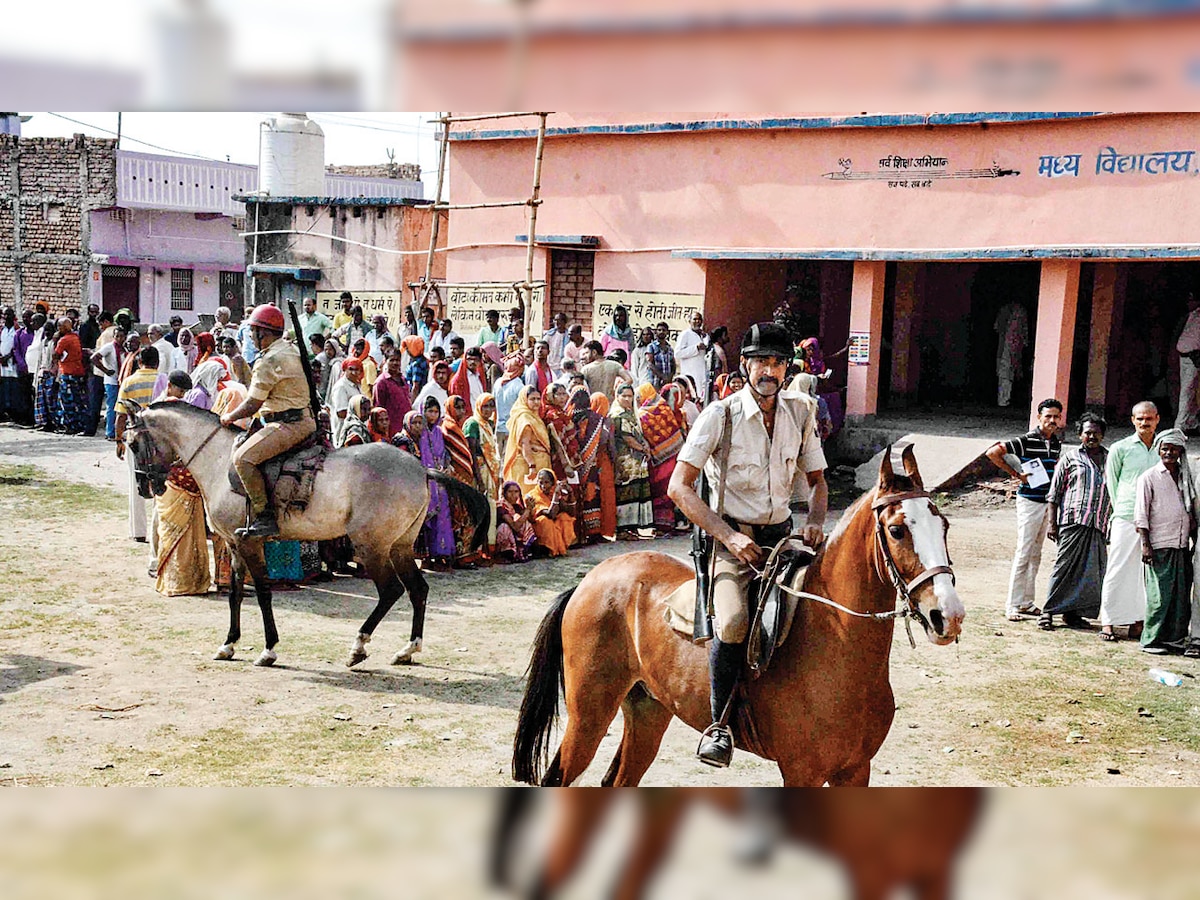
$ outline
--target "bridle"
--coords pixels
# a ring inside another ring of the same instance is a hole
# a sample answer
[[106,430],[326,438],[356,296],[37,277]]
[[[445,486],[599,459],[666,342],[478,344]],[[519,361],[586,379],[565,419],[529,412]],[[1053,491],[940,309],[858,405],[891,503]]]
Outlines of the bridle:
[[[143,454],[134,449],[134,462],[133,469],[135,477],[145,478],[152,486],[156,481],[160,483],[165,482],[170,468],[159,463],[143,462]],[[191,464],[200,453],[224,427],[218,423],[213,429],[181,465],[184,468],[189,468]],[[126,429],[126,434],[133,432],[136,437],[139,432],[146,432],[145,426],[138,421]]]
[[949,574],[953,585],[956,581],[947,547],[947,559],[949,564],[929,567],[910,580],[906,582],[898,567],[888,544],[883,517],[887,509],[908,499],[929,499],[930,511],[948,527],[948,522],[933,503],[929,492],[922,490],[888,494],[878,497],[870,504],[876,519],[874,560],[877,573],[882,580],[889,580],[895,588],[898,610],[895,617],[904,618],[910,644],[915,648],[915,642],[911,629],[911,619],[916,618],[927,632],[931,627],[929,621],[912,595],[917,589],[940,574]]

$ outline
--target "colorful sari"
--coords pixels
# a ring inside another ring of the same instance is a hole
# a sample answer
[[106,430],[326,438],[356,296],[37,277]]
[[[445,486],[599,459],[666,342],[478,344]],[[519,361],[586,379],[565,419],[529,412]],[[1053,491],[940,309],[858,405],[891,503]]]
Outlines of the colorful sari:
[[578,532],[581,539],[602,534],[602,509],[600,474],[600,457],[607,457],[607,443],[604,431],[604,418],[591,409],[591,397],[585,388],[579,388],[572,396],[570,402],[570,413],[579,446],[578,457],[579,463],[575,471],[579,482],[574,487],[578,508]]
[[372,443],[372,438],[367,421],[369,417],[370,399],[364,395],[360,394],[351,398],[348,410],[336,440],[336,447],[344,447]]
[[590,409],[601,417],[601,427],[603,433],[601,451],[599,455],[601,518],[600,534],[607,539],[615,538],[617,526],[614,462],[614,440],[612,426],[608,416],[610,406],[607,396],[597,391],[590,396]]
[[[443,439],[449,458],[449,474],[464,484],[475,487],[476,483],[474,462],[469,443],[460,425],[450,415],[442,416],[440,424]],[[465,502],[452,496],[449,501],[456,561],[466,563],[478,558],[479,554],[473,552],[469,549],[475,529]]]
[[203,500],[198,487],[187,469],[181,466],[173,466],[168,477],[164,494],[157,498],[158,559],[156,591],[167,596],[206,594],[211,586],[210,565]]
[[675,506],[667,495],[667,488],[675,466],[676,457],[684,442],[684,421],[682,413],[682,390],[677,384],[669,383],[663,387],[661,395],[647,402],[639,411],[639,418],[642,431],[649,448],[649,475],[655,526],[661,529],[673,529],[675,524]]
[[[498,506],[499,523],[496,534],[496,549],[498,553],[510,555],[514,562],[523,562],[529,559],[531,549],[537,541],[537,535],[533,527],[527,519],[519,520],[525,515],[526,507],[523,501],[518,500],[515,506],[502,499]],[[501,490],[501,498],[508,486],[515,486],[519,489],[519,485],[513,481],[503,483]]]
[[[536,392],[535,388],[524,388],[520,393],[512,408],[508,421],[508,437],[506,442],[502,475],[503,481],[514,480],[524,489],[536,483],[536,471],[552,467],[550,438],[545,424],[535,409],[529,406],[528,399],[531,392]],[[530,437],[533,460],[533,476],[530,475],[530,464],[521,452],[521,443],[527,431]]]
[[[579,456],[580,446],[576,426],[571,416],[565,409],[554,406],[543,396],[538,413],[545,424],[552,448],[557,441],[573,467]],[[552,463],[550,467],[559,481],[567,479],[566,463],[562,458],[563,453],[551,452]]]
[[624,531],[651,527],[654,522],[651,491],[646,457],[628,446],[625,437],[645,441],[635,410],[620,409],[612,418],[616,441],[616,458],[614,466],[616,513],[617,529]]
[[[825,412],[829,421],[828,434],[821,437],[823,441],[834,436],[840,429],[844,421],[844,413],[840,391],[835,390],[817,394],[818,400],[826,406]],[[801,362],[802,371],[818,377],[828,371],[817,337],[810,337],[800,342],[800,347],[804,352],[804,358]],[[829,382],[820,382],[824,385]]]
[[[421,537],[422,548],[428,556],[450,558],[454,556],[456,548],[448,491],[433,480],[428,480],[430,500],[426,518]],[[430,469],[443,470],[447,467],[448,457],[439,421],[431,426],[427,425],[417,444],[419,457],[423,465]],[[423,415],[419,411],[413,410],[408,416]]]
[[[565,556],[575,540],[575,517],[561,510],[556,517],[552,518],[545,514],[553,503],[553,492],[548,496],[538,484],[526,497],[525,501],[533,516],[532,525],[537,537],[537,542],[549,551],[550,556]],[[558,488],[557,482],[551,492]]]
[[468,439],[473,442],[478,473],[478,488],[493,501],[499,499],[500,475],[500,459],[493,422],[483,417],[479,410],[490,402],[495,403],[492,393],[484,393],[478,397],[475,406],[475,413],[464,423],[463,432]]

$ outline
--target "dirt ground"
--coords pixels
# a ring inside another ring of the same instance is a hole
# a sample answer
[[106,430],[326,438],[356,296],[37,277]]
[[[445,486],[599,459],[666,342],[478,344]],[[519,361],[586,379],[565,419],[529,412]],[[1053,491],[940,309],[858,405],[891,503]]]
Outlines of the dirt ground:
[[[375,600],[370,583],[351,578],[275,594],[279,663],[273,670],[252,667],[262,641],[261,620],[252,599],[243,610],[243,640],[232,663],[210,659],[226,632],[227,604],[221,595],[161,598],[147,576],[148,548],[127,538],[125,472],[103,440],[49,437],[3,426],[0,436],[0,593],[0,783],[72,785],[339,785],[488,786],[508,784],[511,741],[532,636],[550,598],[626,545],[594,547],[561,560],[431,576],[430,604],[420,665],[394,668],[387,662],[408,636],[410,611],[403,599],[376,631],[371,658],[352,672],[343,665],[350,642]],[[1133,643],[1104,644],[1090,631],[1039,632],[1032,621],[1008,623],[1002,613],[1015,530],[1011,503],[977,495],[943,506],[951,519],[950,548],[968,615],[960,644],[942,649],[919,639],[914,651],[899,624],[891,658],[898,709],[891,733],[875,760],[873,783],[883,785],[1200,785],[1200,701],[1194,660],[1146,658]],[[774,766],[739,752],[731,769],[716,773],[692,759],[697,735],[675,722],[644,784],[778,785]],[[597,784],[620,739],[620,719],[612,727],[583,783]],[[1146,672],[1155,663],[1188,676],[1177,689],[1150,682]],[[685,558],[688,541],[674,538],[653,547]],[[1038,590],[1043,597],[1054,550],[1047,547]]]

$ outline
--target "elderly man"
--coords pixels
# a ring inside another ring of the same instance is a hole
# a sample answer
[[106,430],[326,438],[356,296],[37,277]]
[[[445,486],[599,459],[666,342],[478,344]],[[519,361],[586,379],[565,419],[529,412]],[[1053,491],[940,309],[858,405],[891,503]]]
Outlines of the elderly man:
[[1143,652],[1156,655],[1183,651],[1188,636],[1192,574],[1189,541],[1195,538],[1196,522],[1193,516],[1194,500],[1192,483],[1186,460],[1186,436],[1180,429],[1170,429],[1158,435],[1153,445],[1161,461],[1138,477],[1134,521],[1141,543],[1147,598],[1145,624],[1141,639]]
[[156,324],[151,324],[146,332],[150,345],[154,346],[158,352],[159,358],[158,374],[167,375],[171,370],[174,356],[175,346],[165,338],[163,326]]
[[1020,621],[1023,615],[1041,616],[1041,611],[1035,605],[1035,581],[1050,520],[1047,498],[1050,483],[1061,452],[1060,430],[1063,408],[1061,401],[1051,398],[1040,402],[1037,409],[1037,427],[1018,438],[994,444],[986,453],[994,465],[1021,481],[1016,500],[1018,525],[1017,544],[1010,578],[1006,614],[1009,621]]
[[1101,444],[1106,430],[1104,418],[1086,412],[1078,422],[1080,446],[1063,450],[1047,495],[1050,519],[1047,536],[1059,546],[1050,580],[1048,597],[1038,624],[1044,630],[1053,629],[1053,615],[1060,615],[1068,627],[1086,627],[1085,618],[1096,618],[1100,608],[1102,587],[1107,560],[1106,544],[1111,515],[1111,506],[1104,480],[1107,452]]
[[701,312],[695,311],[691,316],[689,329],[680,333],[675,349],[675,357],[677,361],[679,374],[690,377],[695,386],[697,402],[702,406],[708,395],[708,375],[707,354],[710,346],[709,337],[704,328],[704,318]]
[[219,306],[216,311],[214,324],[209,330],[214,340],[219,346],[222,339],[228,334],[236,334],[236,327],[231,322],[231,311],[229,307],[225,306]]
[[1153,446],[1159,415],[1157,408],[1151,401],[1142,401],[1133,407],[1131,419],[1136,433],[1115,443],[1110,450],[1106,466],[1105,482],[1113,507],[1108,554],[1108,563],[1103,586],[1100,612],[1101,640],[1117,641],[1113,626],[1128,626],[1129,639],[1136,640],[1141,636],[1146,609],[1146,597],[1141,558],[1141,543],[1134,522],[1138,477],[1158,462],[1158,455]]

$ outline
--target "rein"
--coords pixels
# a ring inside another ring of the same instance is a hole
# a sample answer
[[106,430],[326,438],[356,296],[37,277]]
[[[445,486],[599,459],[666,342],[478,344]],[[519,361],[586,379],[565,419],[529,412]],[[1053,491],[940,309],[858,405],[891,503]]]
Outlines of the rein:
[[[217,434],[221,432],[223,425],[218,424],[181,465],[185,468],[189,468],[194,459],[198,456]],[[135,453],[135,460],[134,469],[135,475],[142,475],[149,478],[157,470],[165,471],[162,466],[148,464],[143,468],[139,468],[139,461]],[[128,428],[127,432],[139,430],[145,430],[145,425],[138,423]]]
[[[915,649],[916,643],[911,630],[911,619],[916,618],[927,631],[931,626],[912,595],[920,586],[940,574],[949,574],[953,582],[955,577],[951,566],[936,566],[928,568],[909,581],[905,581],[887,544],[882,515],[886,508],[909,499],[930,498],[930,494],[922,490],[880,496],[871,505],[876,518],[875,543],[877,573],[883,581],[885,575],[879,571],[881,558],[889,580],[895,588],[897,608],[889,611],[869,613],[853,610],[828,598],[795,589],[777,580],[776,586],[785,593],[797,598],[822,604],[854,617],[878,621],[904,619],[910,646]],[[753,566],[749,567],[760,577],[765,578],[772,568],[773,558],[786,541],[780,541],[761,571]],[[935,506],[935,513],[942,518]]]

